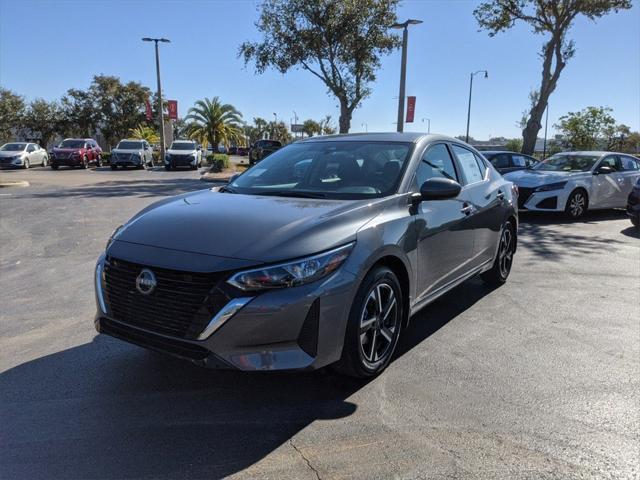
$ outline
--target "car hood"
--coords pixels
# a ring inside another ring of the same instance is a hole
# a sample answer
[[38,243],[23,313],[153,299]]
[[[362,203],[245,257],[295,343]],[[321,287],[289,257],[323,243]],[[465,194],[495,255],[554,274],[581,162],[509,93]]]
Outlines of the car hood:
[[168,149],[165,153],[172,155],[192,155],[196,154],[197,150],[176,150]]
[[54,147],[53,150],[54,152],[67,153],[76,153],[81,151],[85,149],[81,148],[64,148]]
[[325,200],[233,194],[205,190],[163,200],[145,209],[128,222],[116,237],[118,241],[222,257],[250,260],[261,263],[272,262],[302,257],[335,247],[355,240],[357,230],[374,217],[379,209],[372,200]]
[[0,158],[2,158],[18,156],[25,153],[24,151],[0,151]]
[[508,173],[504,175],[504,178],[514,183],[520,187],[535,187],[552,183],[560,182],[582,178],[586,178],[590,176],[591,172],[567,172],[541,171],[529,169],[525,169]]

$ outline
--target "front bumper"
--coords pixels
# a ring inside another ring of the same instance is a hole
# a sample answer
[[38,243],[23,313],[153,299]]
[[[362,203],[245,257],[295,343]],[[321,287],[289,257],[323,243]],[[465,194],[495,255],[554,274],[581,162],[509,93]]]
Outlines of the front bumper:
[[22,168],[24,165],[24,161],[21,159],[11,159],[11,160],[4,158],[0,158],[0,168]]
[[256,295],[244,297],[246,301],[225,318],[220,318],[225,309],[238,298],[232,300],[213,316],[211,321],[195,339],[178,338],[125,322],[113,316],[102,280],[101,269],[105,262],[102,258],[98,263],[96,273],[96,292],[97,312],[94,323],[97,331],[146,348],[159,351],[188,360],[199,365],[212,368],[229,368],[246,371],[281,370],[310,370],[320,368],[340,359],[348,314],[357,286],[354,275],[341,268],[331,276],[311,284],[293,288],[267,291]]
[[169,158],[165,158],[165,165],[173,168],[180,167],[191,167],[197,165],[197,157],[189,156],[177,156],[173,155]]
[[569,193],[565,188],[556,190],[546,191],[535,191],[535,188],[517,186],[519,190],[518,205],[519,210],[537,211],[541,212],[548,211],[564,211]]
[[111,155],[109,164],[123,167],[128,166],[132,166],[139,167],[143,165],[143,159],[138,156],[115,156]]
[[51,157],[50,160],[50,165],[55,166],[63,166],[74,167],[82,165],[82,157],[57,158]]

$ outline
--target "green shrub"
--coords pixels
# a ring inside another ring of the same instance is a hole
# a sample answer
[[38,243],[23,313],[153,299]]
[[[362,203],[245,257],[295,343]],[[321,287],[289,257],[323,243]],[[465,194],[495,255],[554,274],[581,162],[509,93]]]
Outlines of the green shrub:
[[101,157],[103,161],[109,161],[111,156],[111,152],[102,152]]
[[230,162],[229,164],[229,159],[228,155],[216,153],[217,154],[210,154],[206,156],[206,161],[207,165],[211,167],[210,170],[215,173],[221,172],[225,169],[229,168]]

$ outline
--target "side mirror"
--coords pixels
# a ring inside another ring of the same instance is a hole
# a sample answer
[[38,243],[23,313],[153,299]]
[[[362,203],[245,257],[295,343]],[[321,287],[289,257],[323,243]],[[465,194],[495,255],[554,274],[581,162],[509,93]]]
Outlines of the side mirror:
[[594,171],[594,175],[607,174],[614,173],[615,171],[614,169],[610,167],[605,165],[601,165]]
[[454,198],[458,196],[461,190],[461,185],[457,182],[453,180],[445,178],[431,178],[424,182],[420,188],[420,194],[412,198],[419,199],[419,201],[438,200],[442,200]]

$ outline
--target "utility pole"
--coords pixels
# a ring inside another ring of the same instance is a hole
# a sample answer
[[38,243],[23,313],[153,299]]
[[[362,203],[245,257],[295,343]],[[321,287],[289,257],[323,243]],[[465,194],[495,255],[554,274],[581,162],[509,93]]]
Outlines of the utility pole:
[[166,43],[170,43],[170,40],[163,38],[153,38],[145,37],[141,41],[149,42],[153,41],[155,44],[155,56],[156,62],[157,84],[158,110],[158,119],[160,130],[160,158],[161,164],[164,163],[165,157],[165,141],[164,122],[163,111],[162,94],[160,74],[159,51],[158,43],[161,42]]
[[473,81],[473,77],[477,74],[484,73],[484,79],[488,78],[488,74],[487,70],[480,70],[470,74],[470,83],[469,94],[468,107],[467,126],[466,131],[465,142],[468,143],[469,139],[470,114],[471,108],[472,91]]

